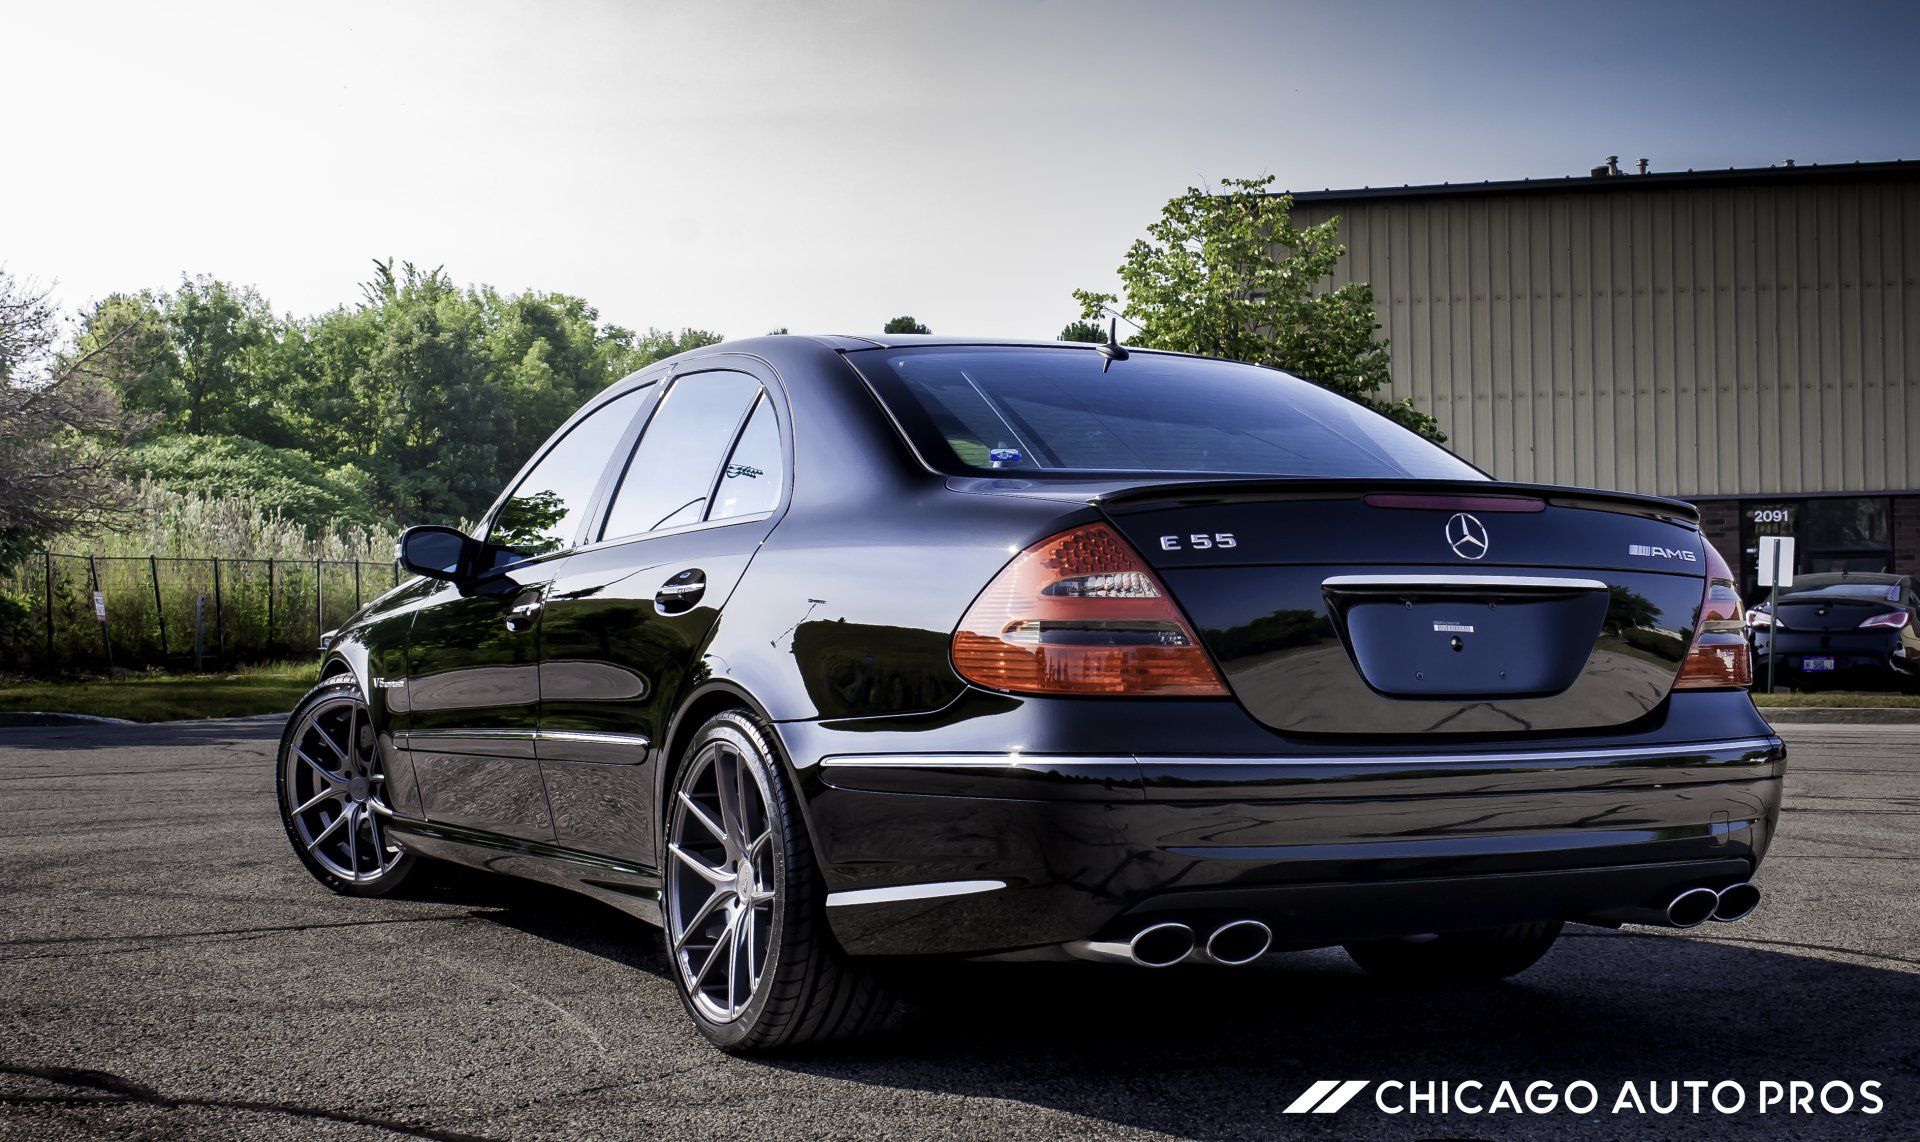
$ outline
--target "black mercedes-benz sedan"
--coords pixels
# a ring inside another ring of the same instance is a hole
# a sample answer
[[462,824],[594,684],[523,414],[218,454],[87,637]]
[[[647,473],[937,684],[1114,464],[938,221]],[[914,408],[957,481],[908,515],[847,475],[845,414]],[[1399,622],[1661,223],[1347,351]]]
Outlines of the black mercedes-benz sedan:
[[1920,595],[1911,576],[1859,572],[1802,574],[1778,594],[1777,609],[1770,598],[1748,612],[1758,664],[1770,662],[1781,682],[1808,690],[1843,685],[1868,688],[1920,690]]
[[398,553],[415,577],[365,608],[329,644],[321,682],[290,719],[278,761],[280,807],[295,853],[326,886],[379,897],[429,859],[478,866],[575,889],[658,922],[686,1011],[725,1050],[780,1048],[864,1031],[889,1012],[887,981],[955,957],[1243,966],[1272,951],[1343,945],[1366,971],[1403,980],[1494,980],[1526,969],[1570,922],[1690,925],[1745,916],[1779,810],[1785,751],[1747,697],[1751,650],[1732,575],[1681,501],[1499,481],[1357,404],[1270,368],[1112,346],[781,336],[703,348],[650,367],[607,389],[557,431],[473,529],[411,528]]

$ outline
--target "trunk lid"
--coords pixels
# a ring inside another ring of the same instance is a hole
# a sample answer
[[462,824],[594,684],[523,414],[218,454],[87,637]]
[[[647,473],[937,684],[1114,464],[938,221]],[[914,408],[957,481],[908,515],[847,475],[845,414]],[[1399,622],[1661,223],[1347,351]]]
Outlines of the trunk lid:
[[1890,600],[1837,596],[1785,597],[1780,600],[1774,619],[1784,628],[1791,631],[1834,632],[1855,630],[1866,620],[1877,615],[1900,610],[1898,604]]
[[1215,658],[1235,695],[1254,716],[1277,731],[1332,734],[1493,734],[1588,730],[1624,725],[1648,714],[1668,696],[1690,641],[1703,594],[1706,562],[1693,508],[1674,500],[1492,482],[1217,480],[1111,491],[1096,501],[1109,520],[1155,568]]

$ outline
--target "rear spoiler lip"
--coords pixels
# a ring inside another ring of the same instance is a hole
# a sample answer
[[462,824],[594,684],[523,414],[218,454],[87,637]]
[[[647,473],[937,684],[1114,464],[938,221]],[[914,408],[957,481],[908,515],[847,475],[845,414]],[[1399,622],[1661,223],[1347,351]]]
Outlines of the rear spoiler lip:
[[1359,496],[1371,491],[1439,495],[1490,496],[1510,495],[1540,498],[1557,505],[1632,512],[1698,527],[1700,516],[1696,506],[1686,501],[1631,492],[1496,481],[1410,479],[1230,477],[1215,479],[1146,483],[1092,496],[1089,503],[1102,508],[1141,505],[1157,501],[1242,499],[1273,495],[1283,496],[1332,494]]

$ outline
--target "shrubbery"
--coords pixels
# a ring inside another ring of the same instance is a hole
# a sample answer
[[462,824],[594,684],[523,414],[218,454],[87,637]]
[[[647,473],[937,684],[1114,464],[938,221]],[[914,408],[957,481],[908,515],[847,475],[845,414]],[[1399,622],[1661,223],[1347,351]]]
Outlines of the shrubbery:
[[270,446],[244,437],[174,434],[151,440],[129,449],[124,458],[125,469],[172,491],[214,500],[245,502],[254,515],[277,514],[285,521],[322,529],[345,523],[369,528],[384,522],[384,515],[373,503],[367,475],[350,465],[327,471],[301,451]]

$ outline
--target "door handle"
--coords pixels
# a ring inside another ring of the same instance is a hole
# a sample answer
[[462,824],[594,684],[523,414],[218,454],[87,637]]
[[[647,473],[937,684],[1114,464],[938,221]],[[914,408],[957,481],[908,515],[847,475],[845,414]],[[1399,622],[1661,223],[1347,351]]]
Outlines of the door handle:
[[703,595],[707,585],[703,570],[689,569],[677,573],[658,589],[654,600],[658,611],[663,614],[678,614],[692,608]]
[[514,632],[522,632],[531,628],[544,606],[544,600],[536,600],[532,602],[517,605],[509,609],[505,621],[507,629]]

